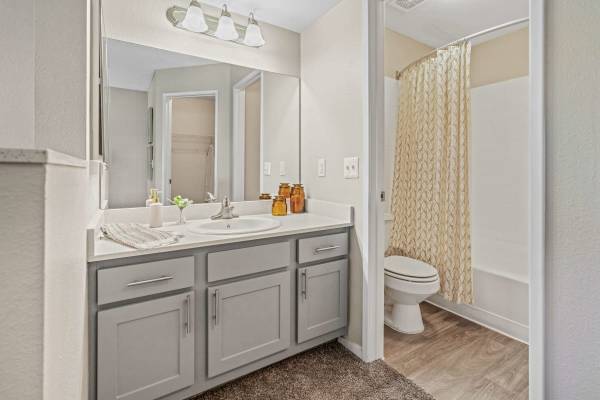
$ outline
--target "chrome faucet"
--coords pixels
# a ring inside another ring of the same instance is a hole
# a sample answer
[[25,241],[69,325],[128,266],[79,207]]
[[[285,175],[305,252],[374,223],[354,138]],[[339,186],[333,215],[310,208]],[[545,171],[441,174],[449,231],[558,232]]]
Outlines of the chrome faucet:
[[233,208],[235,207],[231,205],[229,198],[226,195],[223,199],[221,206],[221,210],[217,214],[210,217],[212,220],[221,219],[231,219],[239,217],[233,213]]

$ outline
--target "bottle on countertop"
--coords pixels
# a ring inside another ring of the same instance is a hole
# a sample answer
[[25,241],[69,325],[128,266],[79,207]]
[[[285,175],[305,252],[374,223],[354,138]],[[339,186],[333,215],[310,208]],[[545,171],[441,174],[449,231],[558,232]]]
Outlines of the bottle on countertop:
[[163,218],[162,203],[160,202],[159,191],[156,189],[151,189],[151,196],[150,203],[147,202],[149,210],[149,227],[154,228],[163,227]]
[[303,213],[305,210],[305,194],[304,189],[302,184],[294,184],[291,191],[290,204],[290,209],[291,213]]

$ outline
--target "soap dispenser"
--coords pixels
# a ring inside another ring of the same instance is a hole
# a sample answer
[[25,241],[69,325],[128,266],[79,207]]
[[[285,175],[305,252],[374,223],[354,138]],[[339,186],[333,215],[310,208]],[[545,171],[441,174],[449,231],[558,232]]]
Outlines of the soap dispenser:
[[149,224],[150,228],[155,228],[162,227],[163,223],[162,207],[162,203],[160,203],[159,196],[159,192],[154,188],[152,199],[152,201],[149,205]]

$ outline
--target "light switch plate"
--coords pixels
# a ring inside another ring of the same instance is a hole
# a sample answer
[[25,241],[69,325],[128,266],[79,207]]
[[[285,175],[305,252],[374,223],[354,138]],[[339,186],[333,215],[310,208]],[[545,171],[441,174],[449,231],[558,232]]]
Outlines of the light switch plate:
[[347,179],[357,179],[359,176],[359,158],[357,157],[348,157],[344,158],[344,178]]
[[320,158],[319,160],[318,158],[318,177],[325,177],[326,175],[326,161],[324,158]]
[[279,166],[279,175],[281,176],[285,176],[286,174],[286,170],[285,161],[280,161]]
[[271,174],[271,162],[264,162],[263,167],[263,174],[266,176],[270,176]]

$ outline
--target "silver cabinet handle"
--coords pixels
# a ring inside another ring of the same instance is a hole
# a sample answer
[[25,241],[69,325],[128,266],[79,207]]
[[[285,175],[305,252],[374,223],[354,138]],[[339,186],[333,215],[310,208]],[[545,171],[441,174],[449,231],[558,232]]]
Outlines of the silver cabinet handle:
[[307,271],[306,269],[302,271],[302,295],[305,300],[307,299]]
[[218,309],[219,295],[219,291],[220,290],[216,289],[215,290],[213,293],[213,317],[215,327],[217,324],[218,326]]
[[337,249],[341,247],[340,245],[332,245],[334,246],[330,246],[318,248],[314,249],[314,254],[318,254],[322,252],[329,251]]
[[189,334],[191,333],[191,295],[187,294],[185,302],[186,308],[186,319],[185,323],[186,333]]
[[135,281],[127,284],[127,287],[132,287],[158,282],[165,281],[173,279],[173,276],[161,276],[161,277],[145,280],[139,281]]

